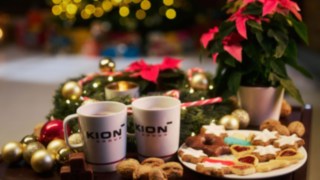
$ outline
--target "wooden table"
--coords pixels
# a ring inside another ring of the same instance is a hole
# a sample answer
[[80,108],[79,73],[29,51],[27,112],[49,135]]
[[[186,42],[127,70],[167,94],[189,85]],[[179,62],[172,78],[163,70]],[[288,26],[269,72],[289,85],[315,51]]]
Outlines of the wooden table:
[[[58,170],[53,172],[49,174],[44,174],[40,175],[34,172],[31,168],[26,165],[17,165],[13,167],[9,167],[3,163],[0,163],[0,180],[18,180],[22,179],[27,180],[36,180],[40,179],[53,180],[59,179],[59,175]],[[289,117],[281,119],[281,122],[286,125],[292,121],[299,120],[305,125],[306,129],[306,133],[304,136],[305,144],[304,146],[309,156],[308,159],[310,158],[310,140],[311,130],[312,110],[312,106],[308,104],[302,107],[293,107],[293,112]],[[274,178],[270,179],[277,180],[305,180],[307,177],[307,172],[308,160],[301,168],[296,171],[286,175],[281,176]],[[204,180],[209,179],[221,179],[223,178],[218,178],[202,175],[191,170],[185,167],[184,170],[185,170],[184,174],[183,179],[193,180],[198,179]],[[95,173],[94,178],[98,180],[101,179],[121,179],[117,173]],[[257,128],[252,127],[253,130]]]

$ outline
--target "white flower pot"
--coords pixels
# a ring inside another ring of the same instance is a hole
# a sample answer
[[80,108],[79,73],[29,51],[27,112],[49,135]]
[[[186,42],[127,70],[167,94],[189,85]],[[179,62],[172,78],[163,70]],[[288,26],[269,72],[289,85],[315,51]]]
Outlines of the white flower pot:
[[247,111],[250,117],[250,125],[255,126],[259,126],[264,120],[269,119],[279,120],[281,108],[281,106],[284,94],[284,89],[279,87],[280,88],[268,87],[251,87],[241,86],[238,92],[238,96],[240,103],[241,107]]

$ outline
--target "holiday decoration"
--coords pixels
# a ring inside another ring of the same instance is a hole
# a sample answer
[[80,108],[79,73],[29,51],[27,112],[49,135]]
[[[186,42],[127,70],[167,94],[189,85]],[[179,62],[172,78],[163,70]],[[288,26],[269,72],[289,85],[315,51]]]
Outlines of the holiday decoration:
[[[74,133],[68,137],[68,139],[69,143],[73,146],[83,144],[83,141],[81,133]],[[80,147],[75,150],[81,151],[82,148]]]
[[26,135],[26,136],[22,138],[20,142],[23,146],[25,148],[29,143],[37,141],[37,137],[33,135]]
[[222,98],[221,97],[217,97],[215,98],[214,98],[202,100],[191,102],[186,102],[181,104],[181,107],[188,107],[197,106],[201,106],[205,105],[218,103],[222,102]]
[[65,147],[67,147],[67,146],[64,140],[60,139],[54,139],[47,145],[47,149],[50,153],[55,154],[57,154],[59,150]]
[[43,126],[40,133],[39,141],[45,145],[46,145],[51,141],[56,138],[63,139],[64,139],[63,123],[62,120],[61,120],[55,119],[57,120],[53,120],[49,121],[45,124]]
[[41,122],[37,124],[36,124],[33,131],[33,135],[38,139],[39,139],[41,131],[41,130],[43,126],[46,122]]
[[235,116],[231,115],[227,115],[223,116],[220,120],[220,124],[224,126],[226,126],[224,127],[228,130],[235,130],[239,129],[240,125],[239,121]]
[[92,104],[90,103],[99,102],[97,100],[88,98],[87,99],[83,101],[81,105]]
[[30,164],[31,158],[35,151],[36,152],[37,150],[44,149],[46,148],[39,142],[32,142],[28,144],[27,144],[23,151],[23,159],[29,164]]
[[77,82],[71,81],[67,81],[69,82],[66,82],[63,86],[61,91],[63,96],[64,97],[68,99],[75,100],[76,100],[80,97],[82,93],[82,89]]
[[79,179],[83,179],[90,180],[94,179],[93,175],[93,171],[92,166],[86,163],[84,153],[73,153],[69,155],[69,163],[61,167],[60,172],[60,174],[61,180]]
[[249,125],[250,119],[249,115],[245,110],[241,109],[237,109],[235,110],[230,114],[232,115],[238,119],[240,124],[240,128],[245,128]]
[[57,153],[56,158],[56,159],[60,164],[64,164],[65,163],[69,160],[69,156],[72,152],[70,148],[66,147],[61,148]]
[[116,65],[114,61],[110,58],[106,58],[108,57],[101,59],[99,62],[99,68],[101,72],[114,72],[116,67]]
[[3,161],[8,164],[12,164],[19,161],[21,159],[23,151],[23,147],[20,143],[16,142],[10,142],[6,144],[2,147],[2,149],[1,153]]
[[201,90],[205,90],[208,89],[209,82],[205,74],[206,73],[200,72],[199,73],[195,73],[192,77],[190,82],[190,86],[195,89]]
[[35,151],[31,158],[31,165],[34,171],[35,171],[38,173],[42,173],[47,172],[53,169],[55,163],[54,156],[49,152],[46,150],[43,149]]

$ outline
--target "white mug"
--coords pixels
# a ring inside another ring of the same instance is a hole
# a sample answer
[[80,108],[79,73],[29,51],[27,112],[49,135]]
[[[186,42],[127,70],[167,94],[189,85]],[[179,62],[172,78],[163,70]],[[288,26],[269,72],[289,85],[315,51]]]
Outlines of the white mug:
[[180,123],[180,116],[181,102],[177,99],[172,97],[164,96],[150,96],[137,99],[138,100],[133,101],[132,106],[135,128],[135,134],[137,142],[137,148],[138,154],[141,159],[149,157],[158,157],[164,159],[169,159],[175,154],[178,149],[179,145]]
[[[66,143],[72,148],[77,148],[83,146],[84,151],[87,163],[91,164],[94,172],[110,172],[116,170],[116,166],[119,162],[125,158],[126,154],[127,119],[127,107],[123,104],[118,102],[108,101],[103,102],[97,102],[84,105],[78,108],[76,114],[70,115],[65,118],[63,124],[64,128],[64,132]],[[73,145],[69,143],[68,138],[68,134],[66,130],[68,125],[69,121],[78,117],[79,128],[80,126],[80,131],[83,137],[83,144],[77,145]]]

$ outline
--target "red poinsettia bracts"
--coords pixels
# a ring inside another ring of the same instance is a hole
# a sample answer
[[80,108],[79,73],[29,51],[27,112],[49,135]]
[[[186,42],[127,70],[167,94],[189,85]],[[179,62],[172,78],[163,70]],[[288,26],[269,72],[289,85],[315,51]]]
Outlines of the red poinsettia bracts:
[[219,31],[218,27],[214,27],[210,29],[209,30],[209,31],[203,34],[202,35],[200,39],[200,41],[204,48],[207,48],[208,45],[211,40],[214,39],[216,33],[220,32]]
[[269,14],[274,14],[275,12],[283,14],[287,14],[288,12],[289,11],[296,16],[296,18],[300,21],[302,21],[302,18],[300,12],[299,14],[300,9],[297,3],[290,0],[259,0],[263,5],[263,11],[262,15],[265,16]]
[[131,72],[133,73],[132,76],[133,77],[139,76],[144,79],[152,82],[157,83],[158,75],[159,77],[159,72],[165,70],[170,69],[174,69],[179,68],[181,60],[168,57],[165,57],[162,62],[163,63],[152,65],[148,64],[142,59],[138,61],[136,61],[130,64],[128,68],[126,70],[127,72]]
[[243,14],[243,12],[245,9],[245,7],[240,9],[231,16],[228,20],[231,21],[235,21],[236,27],[236,28],[238,32],[243,38],[247,39],[247,37],[246,22],[249,20],[253,20],[260,24],[262,19],[259,18],[253,15],[245,14]]
[[224,50],[227,52],[237,60],[237,61],[242,62],[242,50],[243,48],[240,43],[244,40],[242,36],[241,36],[237,33],[234,32],[224,38],[223,41],[222,40]]

